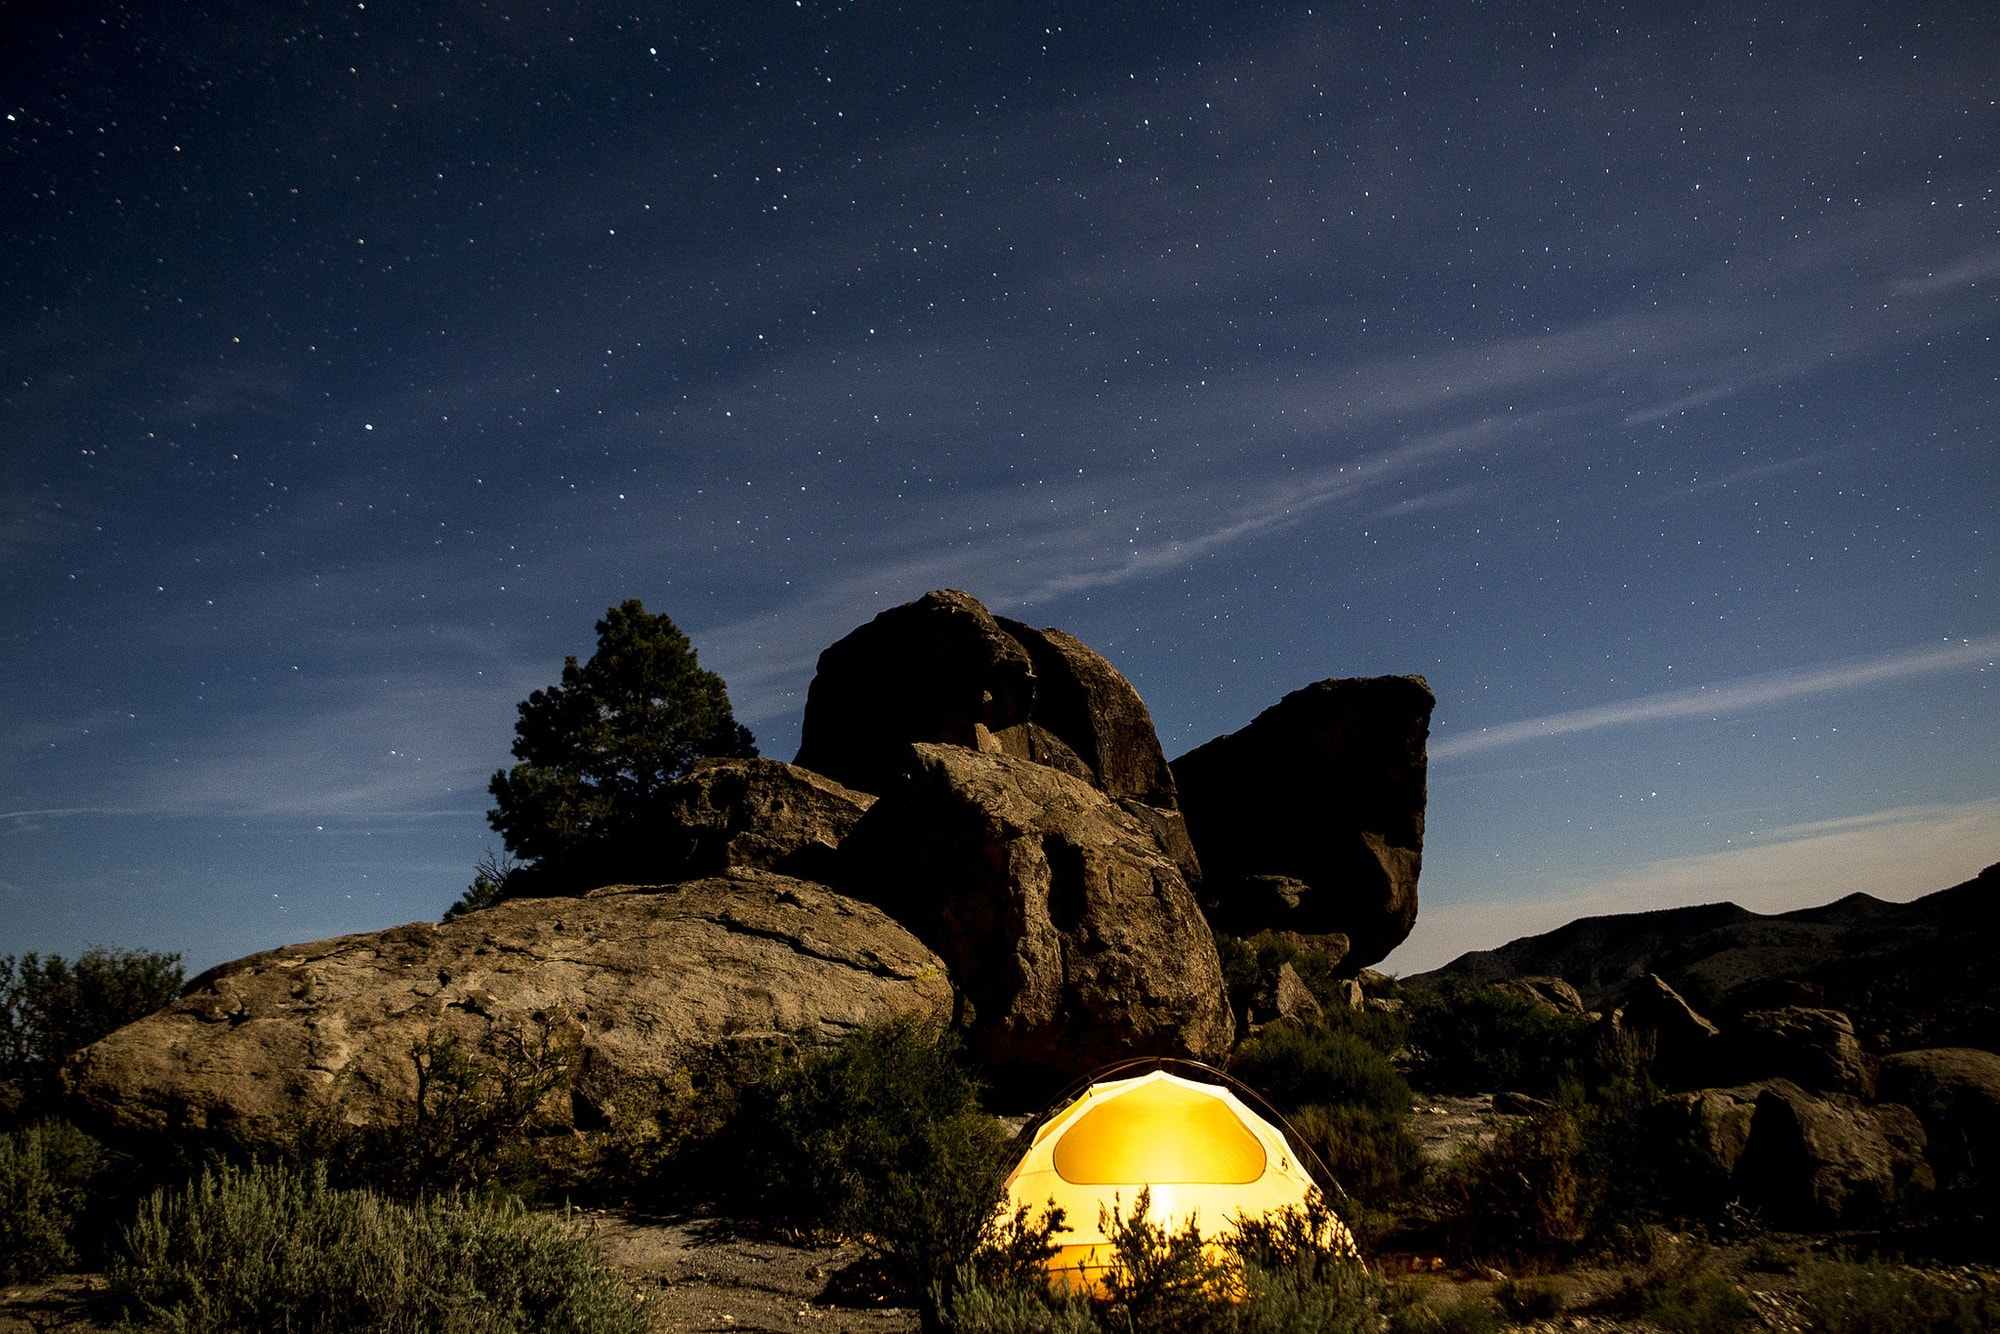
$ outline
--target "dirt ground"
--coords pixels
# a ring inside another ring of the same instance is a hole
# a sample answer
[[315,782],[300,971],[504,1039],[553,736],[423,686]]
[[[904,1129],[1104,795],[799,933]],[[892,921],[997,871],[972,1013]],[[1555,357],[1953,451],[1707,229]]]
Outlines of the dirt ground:
[[[591,1210],[583,1215],[583,1226],[600,1240],[611,1263],[626,1274],[660,1331],[747,1334],[909,1334],[919,1328],[914,1312],[870,1301],[864,1294],[829,1302],[829,1288],[859,1255],[857,1248],[792,1243],[711,1217],[638,1218]],[[105,1290],[101,1277],[69,1274],[44,1283],[0,1287],[0,1334],[41,1334],[45,1331],[92,1334],[111,1328],[92,1319],[91,1302]]]
[[[852,1248],[806,1244],[768,1235],[709,1217],[644,1218],[593,1212],[584,1215],[584,1225],[600,1239],[611,1262],[626,1274],[662,1332],[678,1334],[798,1334],[911,1334],[919,1328],[914,1312],[858,1297],[839,1297],[840,1278],[859,1254]],[[1554,1287],[1562,1304],[1558,1315],[1510,1327],[1533,1334],[1657,1334],[1656,1327],[1615,1309],[1614,1297],[1645,1273],[1636,1259],[1628,1263],[1598,1262],[1530,1279]],[[1779,1334],[1807,1334],[1790,1273],[1768,1266],[1774,1253],[1804,1259],[1827,1239],[1775,1234],[1757,1241],[1715,1246],[1707,1251],[1707,1262],[1746,1290],[1763,1330]],[[47,1283],[0,1287],[0,1334],[107,1334],[109,1327],[91,1320],[90,1300],[104,1289],[100,1277],[70,1274]],[[1419,1284],[1435,1304],[1493,1292],[1501,1276],[1491,1271],[1431,1267],[1432,1257],[1393,1253],[1372,1258],[1389,1277]],[[2000,1269],[1982,1265],[1931,1271],[1934,1277],[1964,1287],[2000,1291]]]

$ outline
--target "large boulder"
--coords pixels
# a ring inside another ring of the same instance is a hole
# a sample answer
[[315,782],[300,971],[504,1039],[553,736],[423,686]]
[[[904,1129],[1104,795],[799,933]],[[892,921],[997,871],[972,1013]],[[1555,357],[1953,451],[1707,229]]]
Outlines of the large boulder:
[[1703,1089],[1665,1096],[1651,1108],[1646,1121],[1654,1139],[1649,1157],[1661,1167],[1661,1180],[1676,1201],[1697,1212],[1713,1209],[1735,1194],[1735,1173],[1750,1139],[1753,1120],[1765,1085],[1757,1083],[1741,1086]]
[[1882,1059],[1878,1080],[1879,1096],[1911,1107],[1923,1124],[1930,1144],[1929,1158],[1942,1186],[1992,1199],[2000,1196],[2000,1054],[1974,1048],[1933,1048],[1895,1053]]
[[[796,763],[864,792],[883,793],[909,768],[909,743],[930,742],[998,752],[995,734],[1028,725],[1035,698],[1035,671],[1030,655],[977,600],[962,591],[940,590],[883,612],[822,651],[809,689]],[[1050,750],[1037,760],[1060,767],[1081,766]]]
[[953,997],[938,956],[877,908],[812,883],[765,872],[740,873],[661,888],[606,887],[576,900],[512,900],[441,924],[421,923],[269,951],[216,967],[195,980],[184,998],[83,1050],[64,1072],[73,1111],[107,1132],[190,1133],[243,1147],[284,1146],[305,1127],[327,1119],[361,1129],[397,1124],[414,1104],[418,1045],[452,1041],[473,1059],[499,1065],[516,1044],[566,1032],[578,1045],[572,1096],[555,1112],[581,1125],[602,1125],[631,1094],[658,1096],[684,1082],[689,1066],[747,1045],[807,1048],[831,1044],[859,1026],[901,1015],[948,1023]]
[[673,882],[717,876],[732,868],[776,871],[809,879],[825,879],[835,850],[875,799],[812,771],[773,760],[728,758],[698,760],[689,773],[664,789],[655,820],[643,835],[649,847],[649,882]]
[[1664,1085],[1684,1089],[1717,1085],[1726,1068],[1719,1028],[1693,1008],[1672,986],[1654,973],[1632,984],[1626,1004],[1612,1015],[1613,1027],[1639,1036],[1654,1045],[1654,1074]]
[[[1036,682],[1030,725],[1054,738],[1083,765],[1081,775],[1115,799],[1132,799],[1153,806],[1177,810],[1175,779],[1158,740],[1148,708],[1132,684],[1103,657],[1066,632],[1052,628],[1037,629],[1014,619],[996,618],[1000,627],[1029,653]],[[1043,762],[1018,727],[997,734],[1004,752]]]
[[946,960],[959,991],[959,1020],[971,1048],[1002,1084],[1025,1092],[1059,1083],[1118,1059],[1160,1054],[1216,1060],[1228,1051],[1234,1033],[1214,940],[1177,866],[1143,825],[1084,780],[1024,759],[935,744],[915,745],[909,771],[884,793],[841,847],[841,885],[876,902],[910,926]]
[[1200,869],[1179,811],[1173,778],[1148,710],[1135,688],[1107,660],[1067,633],[994,616],[967,592],[940,590],[883,612],[822,652],[809,692],[796,763],[864,792],[882,793],[911,767],[911,743],[945,744],[1032,761],[1082,779],[1101,790],[1146,826],[1192,884]]
[[1935,1178],[1924,1157],[1925,1135],[1919,1119],[1908,1107],[1887,1103],[1870,1106],[1849,1095],[1836,1093],[1814,1096],[1787,1079],[1764,1082],[1758,1095],[1747,1141],[1736,1163],[1735,1180],[1744,1198],[1781,1223],[1812,1226],[1852,1226],[1880,1222],[1934,1186]]
[[1728,1030],[1727,1041],[1741,1076],[1757,1079],[1785,1077],[1809,1091],[1847,1093],[1865,1097],[1873,1095],[1874,1083],[1848,1016],[1839,1011],[1800,1005],[1745,1012]]
[[[1351,947],[1345,965],[1354,969],[1381,960],[1407,936],[1416,917],[1426,791],[1426,743],[1434,696],[1421,676],[1325,680],[1292,692],[1239,731],[1218,737],[1172,762],[1182,811],[1203,869],[1202,900],[1218,927],[1246,935],[1262,929],[1345,934]],[[1304,887],[1288,908],[1285,895],[1271,893],[1272,877]]]

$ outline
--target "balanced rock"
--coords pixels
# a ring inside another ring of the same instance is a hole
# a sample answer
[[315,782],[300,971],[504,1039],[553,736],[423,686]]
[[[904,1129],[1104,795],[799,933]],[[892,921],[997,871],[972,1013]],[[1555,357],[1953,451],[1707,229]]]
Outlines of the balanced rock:
[[718,876],[733,868],[776,871],[809,879],[825,879],[835,850],[875,799],[813,771],[773,760],[728,758],[698,760],[687,775],[666,786],[655,820],[644,834],[651,858],[649,882],[670,882]]
[[422,923],[263,952],[213,969],[195,980],[184,998],[81,1051],[64,1072],[73,1112],[105,1131],[189,1133],[246,1147],[283,1146],[319,1118],[367,1129],[406,1119],[416,1097],[415,1049],[449,1040],[476,1062],[503,1063],[509,1045],[563,1034],[576,1044],[573,1089],[557,1116],[602,1126],[629,1093],[658,1096],[684,1082],[689,1065],[749,1046],[818,1047],[863,1026],[899,1015],[946,1023],[952,1010],[951,989],[938,957],[879,909],[808,882],[765,872],[742,872],[659,889],[611,887],[574,900],[514,899],[442,924]]
[[[1035,671],[1029,654],[973,596],[954,590],[940,590],[883,612],[822,651],[809,689],[796,763],[863,791],[881,794],[909,767],[909,743],[929,742],[997,752],[996,734],[1028,724],[1035,697]],[[1039,762],[1066,767],[1062,756],[1049,752]]]
[[1095,787],[1075,776],[1023,759],[939,744],[917,744],[907,773],[884,793],[841,847],[841,885],[874,901],[908,925],[945,959],[959,992],[959,1020],[971,1049],[1004,1080],[1045,1087],[1125,1057],[1172,1055],[1214,1060],[1227,1052],[1234,1034],[1214,940],[1178,868],[1146,828]]
[[1219,927],[1247,935],[1266,928],[1349,937],[1349,968],[1379,961],[1407,936],[1415,920],[1426,795],[1426,744],[1434,697],[1423,677],[1404,676],[1322,681],[1291,693],[1240,730],[1210,741],[1172,762],[1181,809],[1203,869],[1202,901]]
[[1144,824],[1192,883],[1200,871],[1179,810],[1173,779],[1148,710],[1135,688],[1100,655],[1063,631],[996,617],[967,592],[940,590],[882,613],[822,652],[809,692],[796,764],[868,793],[884,793],[911,765],[911,743],[945,744],[1032,761],[1082,779],[1101,790]]
[[1930,1145],[1929,1157],[1943,1187],[1982,1195],[1989,1201],[2000,1196],[2000,1054],[1974,1048],[1933,1048],[1896,1053],[1882,1059],[1878,1084],[1881,1098],[1910,1106],[1923,1123]]

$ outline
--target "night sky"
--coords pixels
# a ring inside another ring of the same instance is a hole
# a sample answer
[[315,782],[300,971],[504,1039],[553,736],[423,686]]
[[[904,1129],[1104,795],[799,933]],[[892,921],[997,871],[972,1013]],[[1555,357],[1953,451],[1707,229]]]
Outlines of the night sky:
[[634,596],[686,629],[768,755],[790,759],[817,651],[880,610],[939,586],[968,589],[997,612],[1075,632],[1135,681],[1175,756],[1320,677],[1422,672],[1437,692],[1421,918],[1389,967],[1408,972],[1582,915],[1728,898],[1758,910],[1942,889],[2000,857],[2000,9],[1990,4],[891,5],[749,0],[714,6],[150,2],[0,7],[0,953],[106,945],[182,951],[191,969],[274,945],[438,916],[488,849],[486,779],[507,762],[516,702],[591,649],[605,607]]

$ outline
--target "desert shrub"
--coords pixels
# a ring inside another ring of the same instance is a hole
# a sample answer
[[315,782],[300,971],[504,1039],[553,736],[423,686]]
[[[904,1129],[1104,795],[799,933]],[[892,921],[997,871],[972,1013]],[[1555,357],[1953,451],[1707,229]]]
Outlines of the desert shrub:
[[0,955],[0,1084],[11,1086],[11,1096],[0,1096],[0,1113],[25,1122],[45,1114],[52,1104],[56,1072],[71,1053],[156,1010],[178,996],[184,982],[180,956],[141,950],[92,948],[71,962],[58,955]]
[[1297,1110],[1289,1119],[1290,1126],[1329,1170],[1339,1188],[1364,1205],[1378,1209],[1402,1197],[1420,1178],[1424,1165],[1422,1150],[1404,1115],[1363,1107],[1335,1107],[1311,1105]]
[[1317,1197],[1302,1208],[1240,1223],[1217,1247],[1208,1245],[1192,1225],[1176,1230],[1151,1219],[1149,1193],[1142,1191],[1128,1214],[1115,1206],[1100,1219],[1113,1246],[1101,1293],[1094,1302],[1052,1285],[1040,1265],[1001,1274],[988,1262],[962,1268],[954,1292],[940,1306],[942,1327],[954,1334],[1082,1334],[1086,1331],[1161,1331],[1165,1334],[1358,1334],[1381,1329],[1385,1295],[1383,1285],[1336,1240],[1332,1215]]
[[1550,1090],[1566,1077],[1573,1077],[1585,1056],[1587,1020],[1562,1014],[1518,994],[1449,978],[1436,991],[1406,991],[1409,1040],[1417,1059],[1411,1076],[1422,1087],[1437,1091]]
[[154,1193],[141,1207],[111,1274],[112,1292],[132,1320],[179,1334],[241,1330],[427,1332],[442,1334],[508,1334],[547,1330],[642,1331],[648,1327],[639,1303],[584,1235],[567,1220],[531,1213],[514,1202],[480,1203],[461,1195],[443,1196],[405,1207],[367,1191],[332,1188],[322,1167],[309,1172],[278,1165],[216,1169],[179,1191]]
[[727,1135],[741,1161],[749,1197],[767,1216],[790,1225],[838,1232],[859,1239],[926,1310],[936,1278],[953,1276],[986,1237],[1014,1154],[1012,1138],[998,1121],[978,1109],[978,1086],[958,1063],[956,1045],[919,1022],[900,1020],[858,1031],[831,1052],[785,1066],[743,1092],[743,1109]]
[[1230,1072],[1263,1094],[1277,1107],[1287,1112],[1311,1103],[1362,1109],[1393,1115],[1407,1112],[1413,1100],[1410,1089],[1382,1051],[1351,1030],[1324,1021],[1305,1026],[1273,1025],[1238,1047],[1230,1062]]
[[1960,1289],[1927,1274],[1876,1263],[1824,1260],[1803,1265],[1798,1272],[1798,1295],[1811,1328],[1823,1334],[1963,1334],[2000,1329],[2000,1295],[1983,1289]]
[[1656,1286],[1647,1291],[1643,1306],[1645,1316],[1667,1334],[1721,1334],[1746,1328],[1755,1320],[1755,1312],[1744,1292],[1721,1275],[1711,1271],[1692,1275],[1677,1281]]
[[1503,1323],[1499,1307],[1489,1299],[1477,1296],[1458,1297],[1446,1302],[1433,1304],[1426,1299],[1422,1288],[1414,1284],[1390,1286],[1383,1310],[1387,1334],[1497,1334]]
[[941,1289],[939,1325],[950,1334],[1098,1334],[1100,1327],[1090,1302],[1080,1296],[1051,1290],[1046,1283],[984,1280],[970,1264],[959,1267],[946,1293]]
[[1581,1138],[1581,1171],[1587,1186],[1587,1213],[1592,1233],[1600,1236],[1622,1228],[1627,1229],[1684,1212],[1686,1189],[1657,1151],[1657,1130],[1650,1115],[1661,1094],[1646,1076],[1620,1073],[1601,1084],[1564,1087],[1560,1101],[1577,1122]]
[[1583,1133],[1577,1117],[1565,1108],[1558,1109],[1499,1128],[1489,1146],[1460,1155],[1442,1167],[1430,1184],[1430,1202],[1450,1247],[1464,1256],[1515,1263],[1533,1263],[1569,1256],[1581,1248],[1589,1233],[1587,1181],[1583,1169]]
[[412,1067],[414,1093],[385,1124],[358,1128],[345,1122],[335,1107],[316,1117],[305,1117],[293,1128],[286,1152],[295,1162],[336,1164],[336,1184],[364,1184],[403,1198],[441,1189],[497,1187],[530,1196],[545,1188],[579,1185],[584,1169],[582,1141],[566,1132],[568,1115],[551,1115],[550,1099],[569,1091],[582,1058],[581,1025],[560,1007],[535,1014],[477,1046],[434,1027],[412,1042],[404,1054]]
[[1564,1310],[1562,1291],[1548,1279],[1508,1277],[1496,1285],[1492,1297],[1507,1318],[1517,1323],[1552,1319]]
[[[1390,1056],[1397,1052],[1404,1043],[1404,1022],[1399,1014],[1348,1009],[1343,991],[1343,980],[1337,972],[1338,957],[1292,937],[1267,930],[1247,938],[1221,934],[1216,939],[1232,1010],[1240,1017],[1248,1010],[1257,991],[1272,985],[1281,966],[1289,962],[1300,980],[1326,1009],[1325,1022],[1351,1032]],[[1400,993],[1394,979],[1386,979],[1375,989],[1383,994]]]
[[92,1138],[64,1121],[49,1121],[0,1135],[0,1281],[12,1282],[37,1278],[67,1269],[77,1262],[92,1211],[93,1191],[105,1163],[102,1147]]

